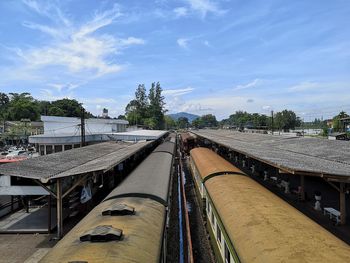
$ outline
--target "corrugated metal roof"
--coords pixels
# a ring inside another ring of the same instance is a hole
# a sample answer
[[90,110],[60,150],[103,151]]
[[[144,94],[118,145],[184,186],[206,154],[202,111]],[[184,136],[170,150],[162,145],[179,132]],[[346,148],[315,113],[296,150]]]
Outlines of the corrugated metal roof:
[[151,142],[125,143],[105,142],[71,150],[38,157],[25,160],[20,162],[9,164],[0,165],[0,174],[14,176],[36,179],[39,179],[44,182],[50,179],[103,170],[107,170],[134,154]]
[[220,130],[201,130],[195,132],[197,135],[254,158],[284,170],[295,172],[301,172],[318,174],[326,176],[331,176],[350,177],[350,142],[342,141],[333,141],[315,138],[297,137],[288,137],[284,136],[244,133]]
[[173,156],[167,153],[161,152],[152,152],[149,157],[145,160],[116,188],[107,196],[105,200],[115,198],[119,198],[125,196],[138,196],[149,197],[154,199],[160,202],[164,205],[167,205],[168,198],[171,173],[172,166]]
[[[161,249],[165,216],[165,208],[162,204],[150,199],[143,199],[131,197],[114,200],[109,200],[103,202],[95,208],[70,231],[40,262],[44,263],[67,262],[124,262],[160,262]],[[110,225],[123,231],[123,237],[121,241],[101,242],[103,243],[80,242],[78,238],[88,230],[93,229],[100,225]],[[102,212],[117,202],[128,205],[135,208],[135,214],[123,216],[102,216]]]
[[196,165],[196,166],[203,181],[205,181],[208,176],[220,173],[237,173],[242,174],[243,172],[221,157],[214,152],[206,148],[198,147],[200,148],[195,148],[190,151],[191,157]]
[[205,184],[210,197],[237,252],[241,262],[346,262],[350,259],[350,247],[313,221],[247,176],[235,175],[221,175],[208,180]]

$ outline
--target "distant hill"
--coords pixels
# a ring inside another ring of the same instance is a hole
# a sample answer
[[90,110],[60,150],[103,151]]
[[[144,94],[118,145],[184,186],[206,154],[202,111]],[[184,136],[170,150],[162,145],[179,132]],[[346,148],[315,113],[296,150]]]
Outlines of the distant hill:
[[195,119],[199,117],[201,117],[197,115],[184,112],[178,112],[180,113],[171,114],[167,115],[170,116],[172,119],[177,120],[178,120],[178,118],[182,117],[186,117],[189,121],[190,123]]

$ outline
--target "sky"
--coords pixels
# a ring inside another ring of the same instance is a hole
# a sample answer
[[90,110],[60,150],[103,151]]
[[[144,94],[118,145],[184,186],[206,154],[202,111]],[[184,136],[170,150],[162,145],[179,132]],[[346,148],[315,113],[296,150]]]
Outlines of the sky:
[[350,0],[292,0],[132,0],[109,1],[77,0],[47,1],[39,0],[0,0],[0,92],[30,92],[34,98],[42,100],[54,100],[64,98],[78,99],[92,113],[100,115],[105,106],[112,117],[124,114],[125,105],[133,98],[138,84],[145,84],[148,89],[152,82],[160,81],[169,114],[183,111],[199,115],[215,114],[219,120],[227,117],[238,110],[268,114],[285,109],[294,110],[305,122],[317,118],[329,118],[343,110],[350,112]]

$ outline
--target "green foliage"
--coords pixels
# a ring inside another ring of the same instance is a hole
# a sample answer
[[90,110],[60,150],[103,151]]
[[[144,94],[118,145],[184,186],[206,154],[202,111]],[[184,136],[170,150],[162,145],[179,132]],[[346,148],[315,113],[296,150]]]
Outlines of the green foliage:
[[6,109],[5,118],[8,120],[12,120],[14,121],[24,119],[29,119],[33,121],[38,119],[39,117],[39,108],[36,102],[33,98],[29,93],[10,93],[10,100]]
[[14,139],[29,135],[32,131],[32,127],[31,127],[30,123],[21,122],[9,128],[9,130],[4,136],[4,138]]
[[344,131],[343,123],[342,123],[341,119],[349,117],[349,116],[346,112],[342,111],[339,114],[334,117],[333,118],[333,131],[338,132]]
[[[29,119],[32,121],[36,121],[40,119],[40,115],[56,116],[69,117],[81,117],[81,105],[78,101],[69,99],[63,99],[51,102],[47,101],[40,101],[36,100],[28,93],[9,93],[9,95],[4,93],[0,93],[0,118],[4,120],[19,121],[22,119]],[[93,117],[92,113],[86,112],[86,117],[88,118]]]
[[224,125],[235,126],[239,128],[243,128],[247,125],[252,125],[254,129],[255,128],[266,128],[266,125],[267,127],[269,123],[269,119],[270,118],[265,115],[256,113],[251,114],[244,111],[236,111],[234,114],[230,115],[228,119],[225,119],[221,121],[221,125],[223,126]]
[[285,131],[289,131],[289,130],[301,125],[301,120],[296,115],[293,111],[287,110],[283,110],[282,112],[278,112],[276,113],[274,118],[275,128]]
[[188,118],[184,117],[179,117],[177,121],[177,125],[179,129],[181,129],[188,128],[190,124],[189,123]]
[[175,129],[176,127],[176,123],[174,119],[167,115],[164,116],[165,129],[168,130]]
[[328,128],[326,127],[325,126],[322,130],[322,131],[321,135],[325,137],[328,136]]
[[165,123],[164,114],[166,111],[164,107],[165,105],[164,98],[161,93],[162,93],[162,89],[159,82],[155,83],[152,83],[147,97],[146,93],[146,89],[144,84],[138,86],[135,93],[135,98],[129,102],[125,109],[126,118],[132,126],[133,125],[138,124],[147,126],[152,129],[164,129]]
[[48,113],[49,116],[63,116],[65,115],[65,111],[62,109],[56,106],[53,106],[49,108]]
[[303,128],[306,129],[322,129],[327,128],[327,126],[326,122],[321,120],[322,119],[315,118],[314,121],[308,122],[304,122],[302,125]]
[[218,125],[218,121],[217,121],[215,116],[211,114],[207,114],[193,120],[192,125],[193,127],[198,128],[213,127],[217,127]]

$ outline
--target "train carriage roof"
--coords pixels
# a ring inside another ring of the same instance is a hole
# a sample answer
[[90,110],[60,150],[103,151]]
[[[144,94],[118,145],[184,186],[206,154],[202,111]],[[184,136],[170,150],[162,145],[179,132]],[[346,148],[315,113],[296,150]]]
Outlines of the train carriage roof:
[[229,162],[209,149],[201,147],[195,148],[190,151],[190,155],[195,163],[203,182],[208,179],[212,176],[218,174],[230,173],[237,174],[244,174],[243,172],[234,166]]
[[144,161],[116,188],[107,196],[105,200],[123,197],[127,196],[146,197],[156,200],[166,206],[168,201],[169,187],[171,174],[173,156],[170,154],[162,152],[152,152],[148,158]]
[[235,175],[223,175],[208,180],[205,184],[210,197],[237,252],[241,262],[323,262],[348,262],[350,258],[350,246],[340,240],[306,216],[272,193],[247,176]]
[[[165,221],[165,207],[161,204],[153,200],[134,197],[128,197],[115,200],[109,200],[102,203],[95,208],[70,231],[40,262],[44,263],[69,262],[105,262],[103,263],[116,262],[124,263],[131,262],[160,262],[163,228]],[[80,238],[89,230],[102,225],[109,225],[115,228],[121,229],[123,233],[122,239],[118,241],[100,242],[80,242]],[[102,212],[116,203],[125,204],[135,208],[135,214],[124,216],[102,216]]]
[[[165,152],[169,153],[173,155],[175,150],[175,143],[170,141],[167,141],[161,144],[157,147],[156,148],[153,152],[153,153],[156,152]],[[171,138],[172,137],[168,138],[171,139]]]

